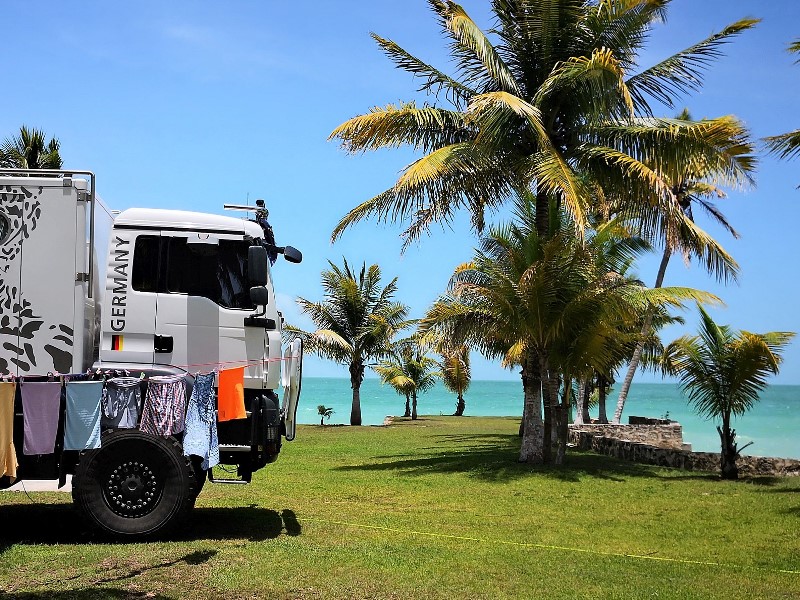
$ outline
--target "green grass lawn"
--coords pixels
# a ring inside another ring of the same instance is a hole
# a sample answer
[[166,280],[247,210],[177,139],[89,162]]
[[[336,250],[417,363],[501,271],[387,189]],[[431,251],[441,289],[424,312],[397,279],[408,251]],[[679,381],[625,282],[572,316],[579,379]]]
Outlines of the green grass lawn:
[[570,454],[565,468],[534,468],[516,463],[518,448],[517,419],[424,417],[417,421],[396,422],[390,427],[301,427],[276,464],[257,473],[251,486],[206,485],[187,526],[169,540],[140,544],[108,544],[83,531],[66,494],[31,493],[35,505],[21,493],[0,493],[0,593],[15,598],[565,598],[800,598],[800,479],[723,482],[713,476],[621,462],[590,454]]

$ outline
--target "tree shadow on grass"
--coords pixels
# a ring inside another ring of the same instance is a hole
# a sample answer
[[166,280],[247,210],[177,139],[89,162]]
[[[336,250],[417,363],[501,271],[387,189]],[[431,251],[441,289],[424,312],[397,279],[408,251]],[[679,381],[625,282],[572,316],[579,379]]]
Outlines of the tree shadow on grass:
[[[302,528],[294,512],[287,509],[280,512],[251,505],[247,507],[215,508],[194,508],[183,524],[179,524],[173,532],[161,539],[184,541],[239,539],[250,541],[262,541],[277,538],[284,530],[287,535],[296,536],[301,534]],[[71,504],[15,504],[1,507],[2,525],[0,532],[0,555],[11,546],[19,544],[44,545],[119,542],[89,530]]]
[[[657,479],[673,478],[672,474],[666,476],[662,467],[630,462],[588,452],[569,451],[564,466],[544,465],[532,465],[518,462],[520,443],[520,437],[513,434],[436,435],[439,445],[417,448],[405,454],[382,456],[376,456],[373,463],[338,467],[339,471],[395,471],[405,475],[416,476],[434,473],[462,473],[475,478],[496,482],[504,482],[534,476],[545,476],[560,480],[577,482],[587,477],[620,481],[632,477],[645,477]],[[705,473],[687,473],[686,478],[705,477]]]

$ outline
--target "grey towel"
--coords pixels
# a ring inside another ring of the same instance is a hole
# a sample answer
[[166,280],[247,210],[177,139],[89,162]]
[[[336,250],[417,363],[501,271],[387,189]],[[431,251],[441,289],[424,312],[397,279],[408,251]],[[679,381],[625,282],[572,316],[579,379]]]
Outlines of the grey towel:
[[54,452],[59,419],[60,408],[61,382],[33,382],[22,384],[21,389],[24,428],[23,451],[24,455],[39,455],[50,454]]

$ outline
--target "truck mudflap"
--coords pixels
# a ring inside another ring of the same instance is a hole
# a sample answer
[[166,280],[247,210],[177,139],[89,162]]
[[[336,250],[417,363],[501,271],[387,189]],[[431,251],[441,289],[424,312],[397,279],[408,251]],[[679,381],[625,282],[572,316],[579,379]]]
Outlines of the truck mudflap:
[[295,438],[296,430],[296,415],[301,389],[303,353],[302,340],[296,337],[285,350],[284,357],[284,362],[282,374],[282,385],[284,389],[284,396],[281,410],[284,424],[284,434],[287,441],[291,441]]

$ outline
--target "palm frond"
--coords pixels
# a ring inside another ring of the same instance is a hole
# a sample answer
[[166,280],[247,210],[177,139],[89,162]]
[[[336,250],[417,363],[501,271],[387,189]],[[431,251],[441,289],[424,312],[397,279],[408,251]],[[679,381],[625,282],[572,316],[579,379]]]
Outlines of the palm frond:
[[637,119],[629,124],[613,123],[592,127],[589,134],[592,142],[615,148],[650,166],[654,171],[670,182],[699,179],[718,184],[746,187],[753,185],[752,174],[756,167],[755,148],[749,140],[749,133],[742,123],[732,115],[696,121],[686,121],[678,119]]
[[407,240],[413,241],[433,223],[448,223],[459,208],[484,206],[489,202],[496,203],[507,197],[513,186],[508,173],[498,169],[496,161],[479,146],[467,142],[444,147],[434,151],[411,164],[403,172],[394,187],[363,203],[348,213],[337,225],[332,234],[332,241],[336,240],[347,228],[369,216],[375,217],[379,222],[413,220],[406,234]]
[[541,152],[533,158],[530,172],[532,177],[537,183],[537,189],[559,199],[575,225],[575,232],[580,238],[586,228],[589,203],[592,197],[591,191],[585,184],[583,180],[560,154],[556,149],[551,147],[547,151]]
[[480,91],[504,91],[518,95],[520,91],[512,73],[490,41],[464,10],[461,6],[449,0],[429,0],[429,3],[442,20],[443,24],[454,40],[452,50],[460,59],[459,64],[468,84],[482,84]]
[[622,68],[610,49],[602,48],[594,50],[590,56],[572,57],[558,64],[552,73],[537,90],[533,100],[533,105],[540,106],[551,100],[552,96],[570,94],[574,100],[583,103],[584,113],[588,115],[616,115],[628,117],[633,115],[633,103],[625,82]]
[[447,99],[455,106],[462,107],[476,92],[432,66],[411,55],[393,41],[381,37],[374,33],[370,34],[388,57],[400,68],[426,81],[417,91],[428,92],[437,95],[444,88]]
[[468,123],[477,128],[478,132],[475,142],[501,145],[506,141],[504,137],[522,124],[528,128],[533,139],[540,144],[549,143],[548,138],[539,109],[518,96],[502,91],[482,94],[474,97],[467,110]]
[[473,137],[474,133],[469,128],[462,113],[429,106],[418,107],[413,101],[398,105],[390,104],[383,107],[374,107],[366,114],[355,117],[338,126],[329,136],[329,140],[337,138],[342,140],[342,148],[349,153],[372,151],[382,148],[396,148],[406,145],[426,152],[438,147],[464,141]]
[[[789,44],[788,48],[789,52],[796,53],[800,54],[800,39],[799,39]],[[799,60],[795,62],[800,62],[800,58]]]
[[787,133],[774,136],[770,136],[765,138],[769,153],[776,155],[782,159],[793,159],[800,155],[800,130],[795,130]]
[[714,60],[722,55],[721,47],[735,36],[753,27],[761,21],[758,19],[746,18],[735,22],[700,42],[668,58],[628,79],[627,84],[638,108],[650,114],[650,108],[646,98],[653,99],[670,107],[674,107],[675,99],[689,92],[697,91],[702,84],[704,72]]
[[592,48],[610,48],[626,71],[634,67],[637,61],[637,55],[648,35],[653,23],[666,21],[666,9],[670,0],[600,0],[593,9],[588,11],[581,23],[587,31],[586,45]]

